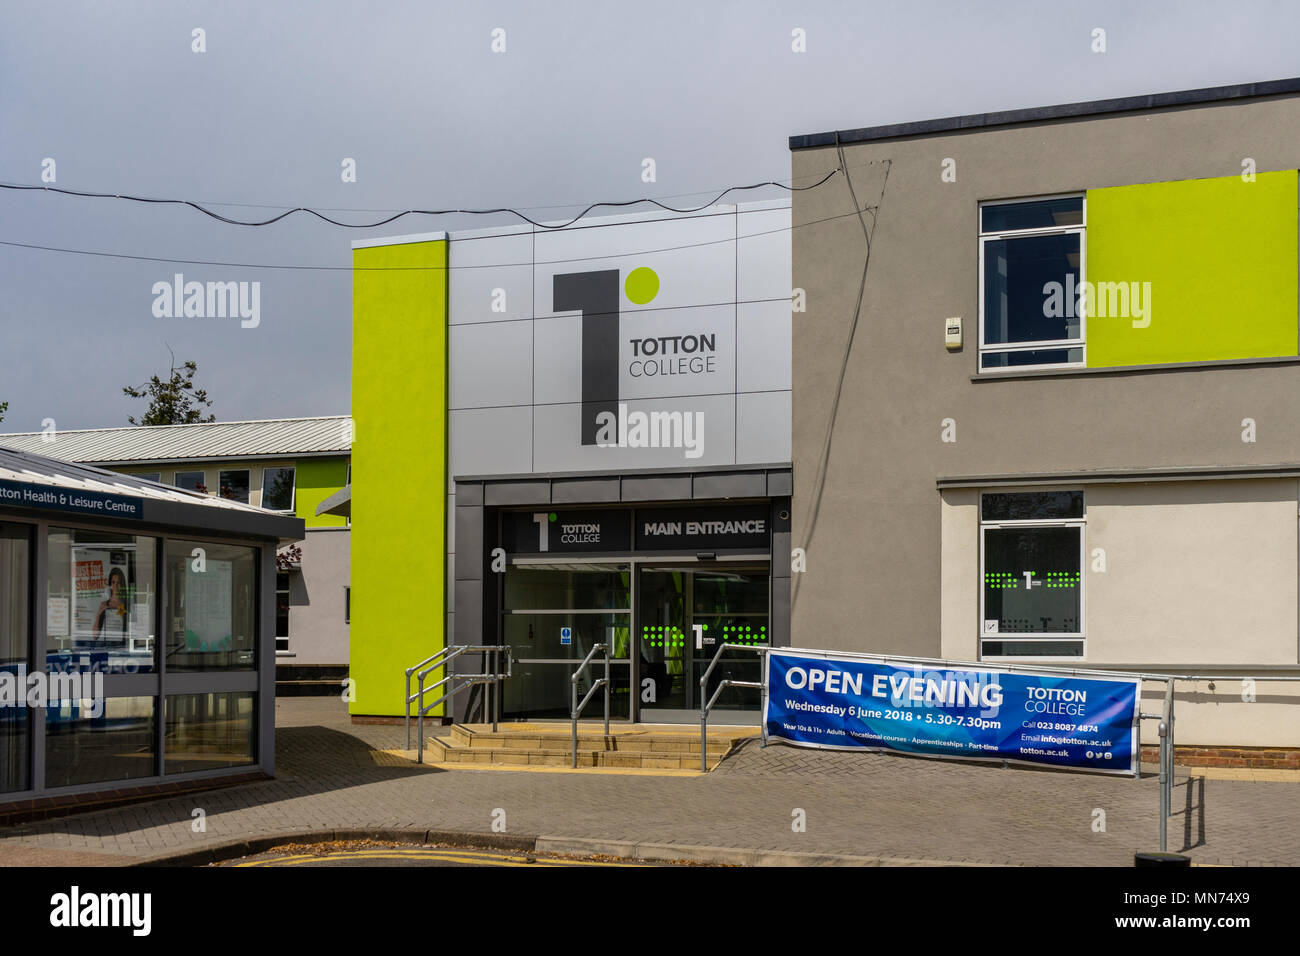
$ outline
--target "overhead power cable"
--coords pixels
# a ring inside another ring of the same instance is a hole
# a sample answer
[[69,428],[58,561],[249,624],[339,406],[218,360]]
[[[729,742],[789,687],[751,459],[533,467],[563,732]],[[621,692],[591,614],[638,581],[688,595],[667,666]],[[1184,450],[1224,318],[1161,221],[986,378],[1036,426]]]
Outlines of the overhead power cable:
[[830,171],[818,182],[805,186],[791,186],[771,180],[747,185],[726,187],[712,199],[697,207],[677,208],[652,198],[621,201],[604,201],[592,203],[576,216],[564,223],[546,223],[533,219],[517,209],[506,207],[483,209],[407,209],[383,219],[367,223],[348,223],[337,220],[309,207],[294,207],[268,219],[257,221],[238,220],[220,214],[193,200],[134,196],[126,194],[74,190],[55,186],[0,183],[0,188],[17,191],[41,191],[84,198],[108,198],[148,204],[188,206],[218,221],[232,225],[256,227],[269,226],[297,213],[304,213],[336,226],[360,229],[376,228],[410,215],[444,216],[453,215],[489,215],[510,214],[540,229],[566,229],[597,208],[625,208],[642,204],[649,204],[676,214],[699,212],[715,204],[730,193],[753,190],[770,186],[793,192],[799,192],[817,188],[839,172],[838,168]]
[[[844,384],[854,342],[860,319],[879,208],[882,204],[892,162],[887,160],[884,175],[876,205],[865,209],[859,205],[850,175],[844,174],[853,207],[862,227],[866,248],[857,297],[841,361],[816,474],[814,478],[811,511],[803,543],[806,550],[810,550],[818,519],[829,468],[834,428],[837,420]],[[799,591],[801,575],[796,575],[791,594],[791,610],[793,614]],[[844,153],[836,133],[836,147],[843,169]],[[869,229],[864,214],[871,210],[872,221]]]
[[[198,204],[208,206],[286,210],[292,207],[293,203],[273,203],[233,200],[195,199]],[[313,204],[312,208],[321,211],[367,213],[396,213],[404,211],[396,207],[330,207]],[[699,196],[712,195],[717,192],[717,187],[688,192],[647,197],[642,201],[683,199]],[[571,202],[529,206],[517,206],[512,208],[528,211],[571,209],[582,205],[581,200]],[[43,185],[4,180],[0,180],[0,186],[26,190],[44,190]],[[842,168],[856,169],[879,164],[881,160],[872,160],[862,163]],[[779,188],[786,188],[794,179],[774,179],[773,183]],[[106,196],[118,194],[98,193]],[[796,187],[796,191],[808,187]]]
[[[217,267],[301,271],[329,271],[352,272],[387,271],[452,271],[538,265],[554,265],[603,259],[662,253],[747,240],[851,217],[857,214],[847,213],[780,228],[719,239],[644,250],[638,250],[607,256],[586,256],[552,260],[516,262],[480,263],[468,265],[428,266],[330,266],[303,264],[276,264],[223,261],[140,255],[93,250],[85,250],[5,240],[0,240],[0,245],[56,253],[186,265],[200,265]],[[509,234],[473,236],[474,240],[498,238]],[[642,223],[614,223],[610,225],[633,225]],[[874,207],[868,207],[867,211],[874,211]]]

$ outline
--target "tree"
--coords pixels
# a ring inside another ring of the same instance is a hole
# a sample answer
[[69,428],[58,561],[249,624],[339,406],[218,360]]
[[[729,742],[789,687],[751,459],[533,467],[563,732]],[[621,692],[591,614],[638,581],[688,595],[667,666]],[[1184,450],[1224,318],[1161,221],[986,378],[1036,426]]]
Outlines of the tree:
[[7,411],[9,402],[0,402],[0,422],[3,422],[4,415]]
[[126,386],[122,391],[128,396],[134,398],[149,398],[150,404],[144,416],[140,420],[128,415],[128,422],[132,425],[148,426],[202,423],[215,421],[215,415],[210,414],[205,418],[202,414],[202,406],[212,406],[205,390],[195,388],[193,380],[197,370],[197,363],[189,360],[177,368],[173,354],[168,381],[164,381],[156,374],[147,382],[138,387]]

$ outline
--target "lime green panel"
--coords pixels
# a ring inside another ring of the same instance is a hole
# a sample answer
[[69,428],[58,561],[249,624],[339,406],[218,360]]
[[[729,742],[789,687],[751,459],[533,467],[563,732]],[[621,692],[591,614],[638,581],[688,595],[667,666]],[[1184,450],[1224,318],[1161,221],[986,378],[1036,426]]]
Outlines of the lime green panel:
[[[1255,182],[1244,182],[1240,176],[1095,189],[1087,192],[1086,277],[1094,291],[1094,301],[1087,311],[1087,366],[1104,367],[1288,356],[1297,356],[1297,171],[1259,173]],[[1131,297],[1127,314],[1116,308],[1123,303],[1118,288],[1104,283],[1124,283]]]
[[296,462],[295,487],[296,516],[304,519],[307,528],[347,526],[346,518],[333,515],[316,516],[315,511],[321,501],[340,490],[346,484],[348,459],[305,459]]
[[353,250],[353,400],[350,673],[356,684],[351,714],[398,715],[404,714],[404,671],[443,647],[445,642],[445,568],[446,440],[447,242],[429,241]]

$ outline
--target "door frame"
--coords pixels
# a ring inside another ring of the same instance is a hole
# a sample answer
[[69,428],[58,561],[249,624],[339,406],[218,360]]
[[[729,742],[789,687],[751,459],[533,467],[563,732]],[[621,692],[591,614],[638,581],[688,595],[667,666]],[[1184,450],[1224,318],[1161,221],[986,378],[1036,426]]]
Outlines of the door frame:
[[[691,575],[684,589],[684,621],[687,625],[688,644],[687,667],[688,701],[697,695],[690,692],[698,687],[693,682],[694,645],[694,574],[714,570],[756,571],[760,565],[767,580],[767,621],[771,627],[773,592],[770,556],[720,555],[716,560],[702,561],[697,558],[667,557],[660,559],[642,555],[633,560],[632,601],[632,640],[629,647],[631,679],[630,715],[633,723],[645,723],[647,710],[654,723],[685,723],[698,721],[701,702],[697,701],[695,708],[655,708],[641,703],[641,657],[642,621],[641,576],[648,567],[663,568],[667,571],[680,571]],[[758,723],[762,716],[756,713],[753,722]]]

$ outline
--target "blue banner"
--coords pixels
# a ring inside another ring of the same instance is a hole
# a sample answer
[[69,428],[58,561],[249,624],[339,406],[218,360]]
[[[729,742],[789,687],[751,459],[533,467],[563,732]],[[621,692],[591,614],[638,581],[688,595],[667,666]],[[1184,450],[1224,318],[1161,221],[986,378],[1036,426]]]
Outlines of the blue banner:
[[768,737],[804,746],[832,749],[870,749],[963,759],[1010,761],[1109,773],[1136,774],[1138,767],[1138,711],[1141,681],[1137,679],[1096,679],[1058,675],[897,664],[775,650],[767,654],[767,693],[763,717]]

